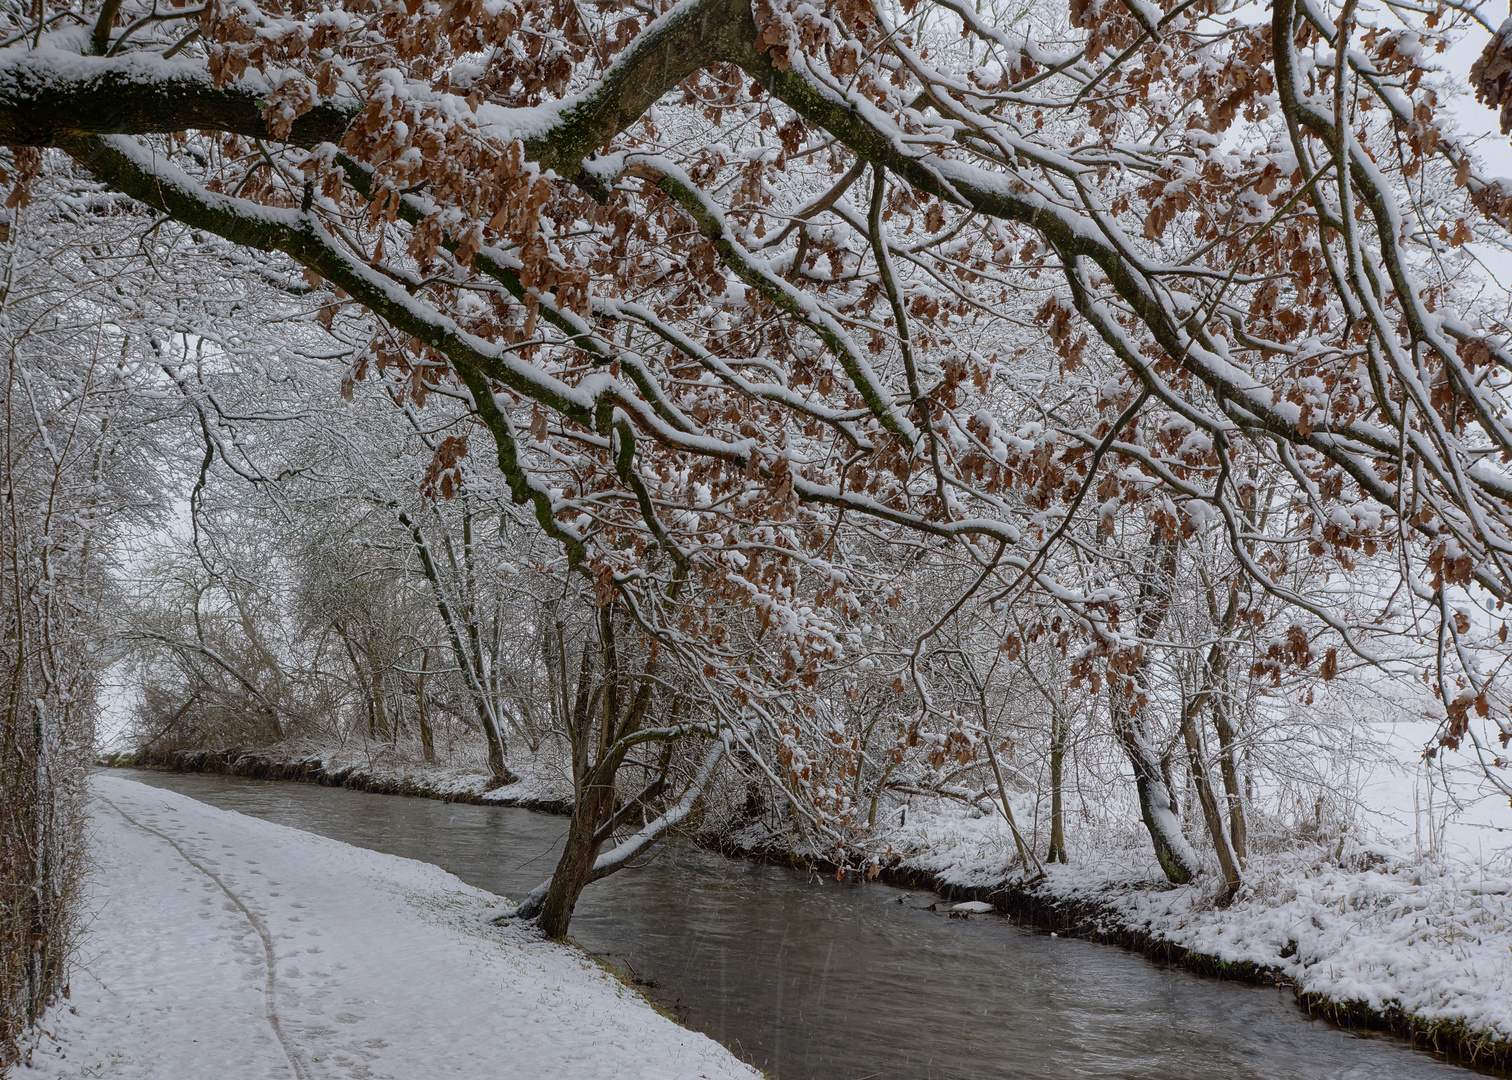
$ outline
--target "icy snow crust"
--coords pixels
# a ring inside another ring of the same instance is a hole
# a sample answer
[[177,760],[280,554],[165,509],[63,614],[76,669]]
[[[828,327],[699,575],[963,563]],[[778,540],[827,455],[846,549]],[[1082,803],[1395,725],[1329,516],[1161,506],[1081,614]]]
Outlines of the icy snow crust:
[[89,926],[69,1000],[53,1011],[45,1025],[50,1033],[18,1078],[273,1078],[494,1076],[544,1078],[688,1078],[758,1080],[759,1075],[715,1042],[678,1026],[572,948],[489,922],[509,905],[428,864],[377,853],[216,808],[114,775],[91,780],[95,818]]

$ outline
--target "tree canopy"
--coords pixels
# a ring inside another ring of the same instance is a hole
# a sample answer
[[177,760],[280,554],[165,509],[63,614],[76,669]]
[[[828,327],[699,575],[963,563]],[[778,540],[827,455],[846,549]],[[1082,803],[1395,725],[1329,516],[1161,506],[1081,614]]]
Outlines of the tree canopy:
[[[1234,666],[1296,694],[1361,663],[1426,683],[1439,701],[1444,746],[1472,745],[1494,767],[1510,733],[1501,606],[1512,596],[1512,446],[1506,301],[1488,289],[1474,252],[1505,244],[1512,183],[1486,177],[1446,116],[1458,75],[1434,66],[1450,42],[1492,31],[1469,6],[1277,0],[1266,10],[1225,0],[1089,0],[1025,5],[805,0],[321,0],[129,0],[24,6],[10,2],[0,59],[0,127],[17,211],[58,150],[97,180],[186,227],[302,265],[326,327],[363,326],[343,391],[381,376],[416,410],[443,399],[464,418],[431,446],[430,481],[444,497],[485,442],[512,497],[606,603],[622,604],[652,650],[671,649],[709,696],[761,714],[820,814],[855,813],[812,763],[836,747],[804,690],[853,663],[910,589],[944,598],[889,677],[951,749],[950,676],[919,662],[928,639],[969,609],[1008,660],[1042,638],[1059,653],[1065,688],[1105,696],[1161,860],[1175,880],[1193,873],[1148,728],[1158,705],[1186,729],[1212,711]],[[1496,32],[1471,77],[1483,101],[1503,107],[1512,54]],[[1192,658],[1194,679],[1178,693],[1159,684],[1160,657]]]

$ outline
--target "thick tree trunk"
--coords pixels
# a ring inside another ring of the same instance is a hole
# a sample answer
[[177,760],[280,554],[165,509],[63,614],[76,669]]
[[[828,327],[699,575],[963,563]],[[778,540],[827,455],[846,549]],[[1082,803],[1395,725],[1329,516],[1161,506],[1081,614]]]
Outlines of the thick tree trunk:
[[1174,803],[1162,773],[1160,758],[1147,743],[1142,724],[1120,704],[1115,704],[1114,727],[1133,769],[1142,818],[1152,841],[1156,856],[1168,879],[1175,884],[1187,884],[1195,878],[1199,868],[1195,854],[1181,832],[1180,820],[1174,810]]
[[518,778],[507,766],[505,758],[505,747],[496,730],[490,725],[485,725],[485,732],[488,738],[488,764],[491,777],[497,782],[499,786],[515,782]]
[[[598,654],[601,667],[595,694],[593,652],[584,648],[576,698],[571,708],[569,730],[572,745],[576,796],[565,848],[539,907],[539,925],[550,937],[565,936],[578,898],[586,885],[623,864],[595,870],[600,849],[623,820],[617,814],[616,778],[630,748],[624,740],[639,730],[653,699],[655,659],[649,659],[641,676],[628,676],[622,666],[612,607],[607,606],[599,610],[600,637]],[[626,809],[660,792],[665,776],[628,803]],[[535,897],[523,904],[520,912],[528,917]],[[664,774],[670,755],[663,760]]]
[[593,879],[594,867],[604,840],[600,830],[613,816],[615,809],[615,789],[611,770],[607,782],[594,782],[585,786],[574,807],[565,848],[554,873],[538,919],[541,928],[549,937],[565,938],[577,901],[583,890]]

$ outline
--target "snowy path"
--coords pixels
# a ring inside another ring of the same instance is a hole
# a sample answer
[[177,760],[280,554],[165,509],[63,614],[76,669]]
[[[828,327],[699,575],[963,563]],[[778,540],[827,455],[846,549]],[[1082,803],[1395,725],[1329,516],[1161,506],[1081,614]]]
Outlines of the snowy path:
[[94,777],[96,858],[89,907],[93,915],[70,1000],[47,1018],[50,1034],[18,1079],[71,1078],[269,1080],[452,1077],[753,1080],[760,1077],[715,1042],[673,1024],[575,950],[489,923],[503,903],[432,866],[368,851],[204,805],[181,795],[109,775]]

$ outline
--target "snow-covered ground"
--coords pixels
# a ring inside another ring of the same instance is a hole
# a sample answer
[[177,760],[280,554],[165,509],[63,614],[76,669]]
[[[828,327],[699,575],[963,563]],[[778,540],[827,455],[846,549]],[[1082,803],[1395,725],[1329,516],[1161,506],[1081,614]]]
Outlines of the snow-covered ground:
[[1473,748],[1441,753],[1426,761],[1421,750],[1434,740],[1436,721],[1400,721],[1372,726],[1380,750],[1372,764],[1362,769],[1357,779],[1358,827],[1398,848],[1409,848],[1416,854],[1457,862],[1481,862],[1512,850],[1512,808],[1506,794],[1490,782]]
[[[1227,964],[1251,964],[1275,969],[1295,982],[1299,991],[1339,1004],[1362,1004],[1377,1012],[1406,1014],[1420,1030],[1437,1028],[1456,1040],[1512,1041],[1512,818],[1507,801],[1468,754],[1444,755],[1425,762],[1420,751],[1432,735],[1431,723],[1385,725],[1372,733],[1378,752],[1335,793],[1337,805],[1349,807],[1349,820],[1315,834],[1270,822],[1258,829],[1239,899],[1226,909],[1214,905],[1215,874],[1181,889],[1168,886],[1138,825],[1096,837],[1079,836],[1069,866],[1051,866],[1036,892],[1063,903],[1082,902],[1104,912],[1103,927],[1109,932],[1138,931]],[[902,855],[905,866],[934,875],[938,883],[987,890],[1022,876],[1012,864],[1014,847],[1000,817],[947,801],[914,797],[904,825],[897,816],[876,843]],[[1033,821],[1034,803],[1028,796],[1015,810],[1021,821]]]
[[[1323,775],[1291,799],[1303,812],[1300,820],[1253,820],[1250,859],[1239,899],[1226,909],[1212,903],[1218,881],[1212,873],[1187,888],[1169,888],[1130,806],[1096,824],[1076,816],[1070,825],[1071,864],[1052,868],[1038,889],[1059,902],[1085,902],[1104,913],[1104,929],[1115,934],[1131,929],[1228,964],[1252,964],[1284,973],[1306,994],[1410,1016],[1418,1028],[1438,1028],[1464,1045],[1465,1037],[1512,1041],[1512,809],[1469,752],[1422,757],[1435,728],[1430,721],[1401,720],[1369,724],[1343,769]],[[886,802],[868,846],[881,856],[901,855],[907,867],[931,875],[940,886],[966,886],[987,895],[1020,877],[1009,832],[988,801],[974,811],[953,800],[916,795]],[[559,763],[518,753],[510,761],[523,780],[491,791],[481,768],[422,766],[387,751],[368,754],[312,746],[270,748],[259,756],[277,762],[320,760],[327,770],[355,769],[380,788],[495,801],[564,800],[570,791]],[[1027,793],[1015,798],[1015,812],[1041,855],[1046,847],[1044,808]],[[753,821],[723,837],[753,849],[785,847],[793,838]],[[1314,801],[1328,810],[1308,828]]]
[[[1307,845],[1252,857],[1240,897],[1227,909],[1214,906],[1212,880],[1181,888],[1166,887],[1156,866],[1138,850],[1050,868],[1036,892],[1063,903],[1085,902],[1105,913],[1101,928],[1113,934],[1134,930],[1222,962],[1272,968],[1294,981],[1300,992],[1319,995],[1336,1004],[1360,1003],[1382,1013],[1398,1010],[1428,1029],[1440,1025],[1500,1042],[1512,1039],[1512,867],[1504,856],[1448,859],[1414,858],[1411,850],[1349,841]],[[895,836],[894,845],[910,867],[935,874],[939,883],[989,890],[1013,877],[994,818],[967,821],[952,807],[928,808],[917,802],[911,819],[912,843]]]
[[[509,765],[518,778],[506,786],[496,786],[487,771],[481,746],[470,753],[460,753],[446,763],[424,764],[419,758],[417,745],[395,747],[385,742],[352,742],[342,745],[304,740],[293,740],[249,750],[212,751],[228,763],[252,764],[254,769],[238,768],[229,770],[239,775],[267,776],[255,767],[278,766],[294,771],[318,772],[353,786],[374,791],[425,795],[437,798],[506,805],[570,804],[574,791],[568,765],[548,749],[534,755],[522,748],[510,754]],[[226,771],[218,766],[195,766],[210,772]],[[100,759],[107,764],[117,759],[108,752]],[[169,764],[161,759],[153,764]]]
[[575,949],[490,920],[508,908],[505,902],[427,864],[385,855],[204,805],[184,796],[109,774],[93,778],[95,825],[88,928],[70,998],[47,1016],[45,1037],[20,1080],[111,1077],[122,1080],[395,1078],[448,1077],[752,1080],[760,1076],[710,1039],[677,1026]]

